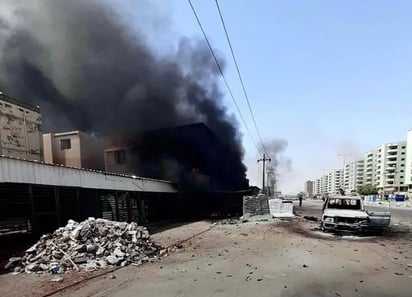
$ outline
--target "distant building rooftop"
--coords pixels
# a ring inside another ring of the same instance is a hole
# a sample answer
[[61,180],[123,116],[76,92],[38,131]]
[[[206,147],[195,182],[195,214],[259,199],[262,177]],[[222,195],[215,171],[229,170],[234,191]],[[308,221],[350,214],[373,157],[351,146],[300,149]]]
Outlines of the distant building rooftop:
[[28,103],[12,97],[6,95],[0,91],[0,100],[1,100],[17,105],[22,107],[36,112],[40,112],[40,110],[39,106],[35,106]]

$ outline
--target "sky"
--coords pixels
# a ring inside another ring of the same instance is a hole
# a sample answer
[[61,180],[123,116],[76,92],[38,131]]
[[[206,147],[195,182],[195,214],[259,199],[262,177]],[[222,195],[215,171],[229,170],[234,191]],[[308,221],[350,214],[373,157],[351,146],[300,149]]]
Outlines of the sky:
[[[304,181],[320,177],[325,171],[342,167],[343,159],[338,154],[349,154],[346,160],[358,157],[384,143],[405,140],[407,131],[412,128],[412,1],[326,1],[220,0],[220,4],[260,132],[264,141],[278,139],[288,141],[288,146],[282,154],[283,159],[291,159],[291,168],[280,165],[280,189],[285,193],[295,193],[303,190]],[[163,12],[164,18],[152,22],[153,32],[145,34],[160,51],[166,51],[183,36],[202,39],[201,32],[186,0],[157,0],[154,5]],[[247,107],[219,18],[214,0],[192,0],[208,37],[217,53],[226,59],[225,74],[254,137],[258,139]],[[240,125],[245,153],[245,163],[248,167],[248,176],[251,184],[261,185],[261,165],[255,161],[260,157],[244,127]],[[125,1],[122,9],[126,17],[133,19],[140,13],[133,11],[133,2]],[[229,113],[233,113],[241,120],[222,82],[222,88],[226,93],[224,103]]]

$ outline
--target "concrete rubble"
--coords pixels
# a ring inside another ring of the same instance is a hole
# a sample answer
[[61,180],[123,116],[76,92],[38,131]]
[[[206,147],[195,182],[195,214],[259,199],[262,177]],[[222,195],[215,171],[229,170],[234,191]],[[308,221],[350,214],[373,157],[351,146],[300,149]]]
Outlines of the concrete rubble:
[[15,257],[10,259],[6,266],[16,272],[37,273],[45,272],[58,273],[62,273],[66,271],[70,271],[103,269],[109,266],[123,266],[131,264],[137,266],[149,261],[150,259],[166,255],[169,250],[163,249],[152,242],[149,237],[149,232],[145,227],[139,226],[135,223],[117,222],[104,219],[91,218],[79,223],[69,219],[67,226],[57,229],[53,234],[47,234],[42,236],[39,241],[27,250],[22,258]]

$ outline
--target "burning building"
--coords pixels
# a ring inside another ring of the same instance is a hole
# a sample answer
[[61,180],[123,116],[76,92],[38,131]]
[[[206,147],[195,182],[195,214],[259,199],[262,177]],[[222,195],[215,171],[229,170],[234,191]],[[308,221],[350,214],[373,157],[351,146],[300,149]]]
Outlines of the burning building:
[[[130,25],[117,8],[104,1],[84,1],[80,0],[64,1],[18,1],[6,0],[0,2],[0,88],[15,96],[29,99],[31,104],[41,106],[44,118],[42,130],[50,132],[78,130],[88,132],[96,131],[104,135],[130,135],[130,149],[121,145],[122,150],[106,151],[106,164],[108,170],[113,166],[122,171],[137,170],[134,174],[182,181],[189,190],[202,188],[203,193],[244,189],[247,184],[240,133],[236,119],[222,103],[223,94],[219,86],[220,73],[205,43],[182,37],[169,52],[161,54],[155,49],[157,45],[148,43],[145,30],[148,22],[136,19]],[[153,5],[149,5],[142,1],[137,1],[135,10],[162,20],[166,17]],[[218,55],[219,59],[224,70],[224,60]],[[205,124],[186,125],[200,122]],[[139,131],[152,131],[145,134]],[[178,127],[168,129],[163,127]]]
[[159,179],[170,180],[178,183],[187,190],[209,192],[243,190],[248,187],[241,168],[236,168],[235,160],[231,159],[232,153],[222,140],[210,129],[203,122],[194,124],[154,130],[144,132],[131,142],[124,143],[105,150],[105,165],[106,171],[111,172],[131,174]]

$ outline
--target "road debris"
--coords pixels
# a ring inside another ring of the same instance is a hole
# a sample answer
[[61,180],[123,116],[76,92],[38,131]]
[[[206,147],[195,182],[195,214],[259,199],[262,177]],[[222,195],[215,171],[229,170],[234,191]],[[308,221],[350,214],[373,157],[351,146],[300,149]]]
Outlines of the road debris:
[[131,264],[138,266],[148,261],[161,255],[166,255],[174,248],[163,249],[152,242],[149,237],[149,233],[145,227],[139,226],[136,223],[118,222],[102,219],[91,218],[79,223],[70,219],[65,227],[58,228],[54,233],[43,235],[38,242],[28,249],[22,258],[11,258],[4,268],[28,273],[41,272],[62,273],[69,270],[77,271],[82,270],[91,271],[104,268],[108,266],[123,266]]
[[304,219],[312,221],[318,221],[318,218],[313,216],[304,216]]
[[49,281],[54,282],[59,282],[63,281],[63,277],[57,276],[54,277]]

